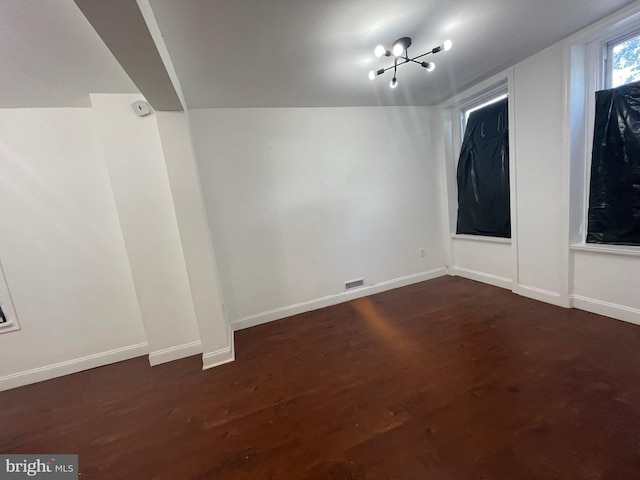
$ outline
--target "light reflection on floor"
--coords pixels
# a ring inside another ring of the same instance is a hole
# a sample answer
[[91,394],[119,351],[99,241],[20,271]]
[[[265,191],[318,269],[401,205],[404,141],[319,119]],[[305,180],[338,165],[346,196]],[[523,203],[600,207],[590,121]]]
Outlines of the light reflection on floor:
[[383,314],[379,312],[374,303],[372,302],[370,297],[364,297],[351,302],[351,306],[356,312],[367,324],[372,332],[382,340],[386,346],[392,350],[397,354],[404,355],[414,355],[418,346],[399,329],[394,326]]

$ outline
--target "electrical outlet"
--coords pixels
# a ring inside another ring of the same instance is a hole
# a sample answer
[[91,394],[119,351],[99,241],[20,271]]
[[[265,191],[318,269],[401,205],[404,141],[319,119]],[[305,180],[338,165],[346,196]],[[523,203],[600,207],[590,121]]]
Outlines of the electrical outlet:
[[424,248],[420,248],[419,253],[419,255],[421,258],[425,258],[426,256],[426,252]]

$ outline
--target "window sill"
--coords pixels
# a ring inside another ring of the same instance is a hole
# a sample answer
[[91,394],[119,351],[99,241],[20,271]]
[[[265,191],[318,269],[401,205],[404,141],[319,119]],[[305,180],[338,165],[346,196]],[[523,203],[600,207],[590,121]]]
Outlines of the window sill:
[[489,243],[506,244],[510,245],[512,243],[510,238],[494,237],[478,235],[453,234],[452,234],[451,237],[454,240],[464,240],[477,241]]
[[595,244],[590,244],[583,243],[579,244],[574,244],[569,247],[573,251],[577,251],[615,255],[640,257],[640,247],[632,246],[613,245]]

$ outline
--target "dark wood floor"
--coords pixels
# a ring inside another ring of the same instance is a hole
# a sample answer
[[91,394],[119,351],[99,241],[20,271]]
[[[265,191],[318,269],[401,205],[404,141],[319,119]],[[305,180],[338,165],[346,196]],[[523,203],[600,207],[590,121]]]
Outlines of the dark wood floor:
[[520,297],[507,291],[458,278],[445,277],[238,332],[236,336],[236,362],[203,372],[197,356],[152,368],[141,358],[6,392],[0,393],[0,453],[80,453],[81,479],[230,479],[313,480],[610,479],[640,479],[640,327],[576,310],[566,310]]

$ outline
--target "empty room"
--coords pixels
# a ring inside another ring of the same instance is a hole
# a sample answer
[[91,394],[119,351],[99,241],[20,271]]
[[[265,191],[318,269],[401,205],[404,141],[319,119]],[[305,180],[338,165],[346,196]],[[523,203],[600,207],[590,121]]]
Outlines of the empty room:
[[285,480],[640,479],[640,1],[616,0],[424,0],[0,0],[0,478]]

